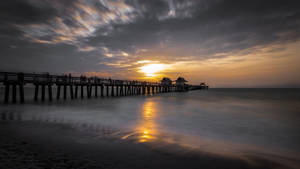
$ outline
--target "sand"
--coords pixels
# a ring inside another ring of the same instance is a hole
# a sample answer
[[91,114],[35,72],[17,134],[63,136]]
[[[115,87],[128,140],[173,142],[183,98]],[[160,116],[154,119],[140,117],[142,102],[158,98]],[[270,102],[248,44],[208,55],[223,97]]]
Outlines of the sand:
[[209,169],[214,168],[227,169],[252,169],[287,168],[274,162],[258,158],[253,158],[252,163],[236,158],[223,157],[219,155],[212,154],[186,149],[177,145],[163,144],[158,144],[161,146],[153,146],[153,143],[138,143],[128,140],[122,140],[111,137],[96,137],[92,134],[84,131],[77,130],[66,125],[58,124],[22,121],[0,121],[0,169],[95,169],[99,169],[103,168],[108,169],[131,169],[170,168],[200,168]]

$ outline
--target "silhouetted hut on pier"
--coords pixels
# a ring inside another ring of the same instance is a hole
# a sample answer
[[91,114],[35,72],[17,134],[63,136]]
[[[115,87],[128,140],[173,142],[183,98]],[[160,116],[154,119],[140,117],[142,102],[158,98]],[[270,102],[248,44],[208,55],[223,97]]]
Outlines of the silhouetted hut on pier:
[[177,77],[179,78],[175,81],[176,83],[176,91],[187,91],[188,89],[188,85],[187,87],[186,82],[189,82],[187,81],[182,77]]
[[163,89],[163,92],[170,92],[171,90],[172,84],[172,80],[170,78],[164,77],[161,81],[161,85]]
[[208,89],[208,85],[207,85],[203,82],[201,83],[200,84],[200,89]]
[[166,86],[172,86],[172,80],[169,78],[164,77],[161,81],[161,85]]

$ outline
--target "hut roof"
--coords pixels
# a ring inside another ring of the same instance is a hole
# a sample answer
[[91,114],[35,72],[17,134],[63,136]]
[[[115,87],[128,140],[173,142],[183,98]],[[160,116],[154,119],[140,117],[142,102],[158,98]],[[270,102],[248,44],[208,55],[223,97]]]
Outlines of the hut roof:
[[171,82],[173,81],[169,78],[165,77],[160,81],[163,82]]
[[187,81],[182,77],[177,77],[179,78],[175,81],[178,82],[189,82]]

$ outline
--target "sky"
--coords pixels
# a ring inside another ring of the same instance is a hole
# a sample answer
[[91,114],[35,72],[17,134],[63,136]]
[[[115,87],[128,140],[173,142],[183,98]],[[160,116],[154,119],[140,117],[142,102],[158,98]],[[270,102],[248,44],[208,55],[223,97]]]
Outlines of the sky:
[[55,74],[71,73],[75,75],[83,74],[90,76],[108,77],[119,79],[131,79],[153,81],[158,81],[163,77],[170,77],[173,81],[179,76],[184,77],[191,84],[197,84],[204,82],[213,87],[300,87],[300,0],[294,0],[135,0],[7,0],[0,1],[0,71],[49,72]]

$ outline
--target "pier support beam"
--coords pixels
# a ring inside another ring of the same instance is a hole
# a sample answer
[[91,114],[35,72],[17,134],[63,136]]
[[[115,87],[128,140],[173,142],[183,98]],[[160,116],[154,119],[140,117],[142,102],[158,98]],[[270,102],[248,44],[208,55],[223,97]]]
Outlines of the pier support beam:
[[19,90],[20,102],[23,103],[24,103],[24,84],[19,84]]
[[70,90],[70,95],[71,99],[74,99],[73,89],[73,85],[71,85],[69,86]]
[[94,93],[95,91],[95,96],[97,99],[98,95],[98,85],[95,85],[94,88],[95,88]]
[[13,96],[12,97],[12,102],[15,103],[16,103],[16,99],[17,95],[16,90],[16,84],[13,84],[12,87],[13,87],[12,92]]
[[130,94],[131,96],[131,86],[129,85],[127,91],[129,96]]
[[91,95],[92,87],[89,83],[86,87],[87,91],[87,94],[88,98],[91,98]]
[[136,84],[134,88],[135,88],[135,95],[139,94],[138,93],[138,86]]
[[78,85],[75,85],[75,97],[77,100],[78,96]]
[[108,98],[109,94],[109,85],[106,85],[106,95]]
[[121,85],[120,88],[120,96],[124,96],[123,87],[123,85]]
[[35,85],[35,89],[34,100],[37,101],[38,100],[39,86],[38,84]]
[[63,99],[66,100],[67,98],[67,86],[66,85],[62,86],[64,87],[63,90]]
[[113,84],[111,87],[111,96],[114,96],[114,90],[115,86]]
[[81,99],[85,98],[84,97],[84,93],[83,86],[82,83],[80,87],[81,87]]
[[104,97],[104,85],[102,83],[101,88],[101,97]]
[[57,88],[57,92],[56,99],[59,100],[60,98],[60,93],[61,85],[58,85]]
[[49,101],[52,101],[52,87],[49,83],[48,85],[48,95]]
[[116,96],[119,96],[119,87],[120,86],[116,85]]
[[9,99],[9,91],[10,85],[9,84],[5,84],[5,91],[4,102],[7,103],[8,103]]
[[45,99],[45,85],[43,84],[42,83],[41,88],[42,92],[41,90],[42,93],[40,94],[42,94],[41,99],[43,102]]
[[132,87],[132,95],[135,95],[135,91],[136,89],[134,85]]

